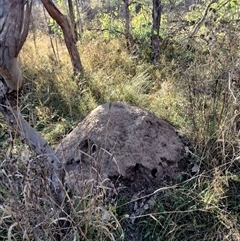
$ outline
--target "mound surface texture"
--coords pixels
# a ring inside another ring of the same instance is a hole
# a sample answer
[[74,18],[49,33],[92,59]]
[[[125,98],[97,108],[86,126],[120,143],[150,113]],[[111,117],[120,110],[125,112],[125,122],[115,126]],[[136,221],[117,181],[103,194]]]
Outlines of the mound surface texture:
[[148,111],[122,102],[113,102],[101,105],[94,110],[68,135],[63,139],[56,151],[57,155],[65,165],[67,173],[73,172],[77,173],[79,181],[85,182],[91,179],[96,179],[116,178],[120,177],[126,180],[136,182],[141,181],[148,182],[153,180],[159,182],[166,176],[171,177],[178,171],[178,165],[182,158],[184,146],[171,125]]

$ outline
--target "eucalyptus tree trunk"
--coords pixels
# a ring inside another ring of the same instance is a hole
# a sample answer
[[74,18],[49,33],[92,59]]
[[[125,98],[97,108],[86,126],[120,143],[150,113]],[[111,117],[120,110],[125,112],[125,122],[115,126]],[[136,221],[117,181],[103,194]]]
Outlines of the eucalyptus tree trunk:
[[50,180],[49,185],[54,200],[57,206],[61,206],[63,204],[64,194],[62,186],[63,174],[60,161],[56,156],[54,152],[47,143],[23,118],[18,107],[18,95],[23,85],[22,78],[23,80],[22,72],[17,60],[18,55],[26,39],[28,32],[32,4],[31,1],[21,0],[0,0],[0,110],[9,126],[11,126],[31,148],[36,154],[40,155],[47,160],[47,168],[50,174],[49,179]]
[[153,62],[153,63],[157,63],[159,61],[160,49],[160,38],[159,34],[160,30],[161,12],[161,0],[153,0],[152,15],[152,25],[151,44],[151,50],[152,48],[151,58]]
[[72,29],[74,36],[75,41],[78,41],[78,37],[76,25],[74,10],[73,4],[72,0],[68,0],[68,5],[70,20]]
[[79,37],[80,39],[83,32],[83,25],[81,13],[80,8],[82,5],[81,1],[77,0],[75,0],[76,12],[77,16],[76,27],[78,35],[78,39]]
[[132,36],[130,32],[130,17],[129,4],[130,6],[129,0],[123,0],[124,4],[124,8],[125,22],[125,36],[128,50],[131,51],[134,45],[133,37]]
[[70,56],[73,68],[74,74],[75,75],[81,74],[82,75],[84,74],[84,70],[81,62],[79,53],[76,44],[76,40],[75,36],[74,31],[67,17],[61,13],[59,9],[56,6],[51,0],[41,0],[44,6],[48,12],[51,17],[56,21],[61,28],[63,32],[64,39]]

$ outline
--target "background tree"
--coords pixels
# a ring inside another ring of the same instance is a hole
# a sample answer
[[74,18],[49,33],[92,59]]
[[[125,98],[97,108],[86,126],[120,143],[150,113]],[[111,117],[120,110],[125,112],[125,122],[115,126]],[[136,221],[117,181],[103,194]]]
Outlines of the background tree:
[[73,1],[72,0],[68,0],[68,6],[69,10],[70,22],[72,29],[72,33],[73,31],[75,41],[78,41],[77,27],[75,19],[76,19],[75,16],[74,8],[73,3]]
[[161,12],[161,0],[153,0],[152,3],[153,4],[152,9],[152,26],[151,43],[151,47],[152,51],[151,58],[154,63],[157,63],[159,59],[160,47],[160,35],[159,37],[160,30]]
[[[65,42],[72,62],[74,75],[82,74],[83,76],[84,71],[80,58],[80,56],[78,50],[76,46],[76,42],[77,40],[75,35],[74,28],[71,24],[66,16],[61,13],[61,12],[52,1],[48,0],[41,0],[44,6],[48,12],[51,17],[58,23],[62,30]],[[72,20],[74,23],[74,16],[71,15]],[[70,3],[72,3],[71,0]]]
[[132,36],[130,32],[130,17],[129,4],[130,6],[129,0],[123,0],[124,5],[124,9],[125,23],[125,35],[126,39],[127,47],[129,51],[132,49],[133,45],[134,45]]

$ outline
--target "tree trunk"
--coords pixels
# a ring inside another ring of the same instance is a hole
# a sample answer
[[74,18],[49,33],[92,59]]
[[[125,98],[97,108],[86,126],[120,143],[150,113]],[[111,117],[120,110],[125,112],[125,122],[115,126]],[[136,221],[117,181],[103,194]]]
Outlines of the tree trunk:
[[19,110],[17,105],[18,101],[18,93],[22,85],[22,74],[20,66],[18,65],[17,58],[20,51],[26,39],[28,33],[29,21],[31,13],[31,1],[19,0],[0,0],[0,21],[1,25],[0,38],[0,110],[8,124],[23,138],[36,154],[41,155],[47,159],[47,168],[50,174],[50,182],[49,184],[55,203],[59,206],[63,205],[64,193],[62,186],[63,174],[60,161],[56,156],[53,151],[43,138],[25,121]]
[[81,17],[80,10],[79,11],[80,5],[81,3],[77,0],[75,0],[76,9],[77,15],[76,27],[78,36],[78,39],[81,38],[83,31],[83,25]]
[[127,46],[127,48],[130,52],[133,48],[134,44],[133,38],[130,32],[130,17],[129,4],[129,0],[123,0],[124,4],[125,23],[125,34]]
[[74,75],[78,75],[79,74],[83,75],[84,73],[84,69],[83,69],[78,50],[76,46],[76,39],[75,39],[73,30],[69,22],[67,17],[63,15],[53,2],[49,0],[41,0],[44,6],[48,12],[51,17],[56,21],[61,28],[63,32],[65,42],[70,56],[73,68]]
[[157,63],[159,61],[160,49],[160,38],[159,34],[160,30],[161,12],[161,0],[153,0],[152,17],[152,26],[151,45],[151,50],[152,48],[151,58],[153,62],[153,63]]
[[69,12],[70,19],[73,35],[74,33],[74,37],[75,41],[78,41],[78,37],[76,25],[74,10],[72,0],[68,0],[68,4]]
[[[3,77],[8,88],[8,92],[14,91],[18,91],[22,87],[23,83],[23,78],[22,73],[17,61],[17,56],[25,41],[28,33],[31,5],[29,2],[24,3],[23,1],[17,1],[12,0],[6,1],[0,0],[0,55],[0,75]],[[24,12],[27,14],[24,16]]]

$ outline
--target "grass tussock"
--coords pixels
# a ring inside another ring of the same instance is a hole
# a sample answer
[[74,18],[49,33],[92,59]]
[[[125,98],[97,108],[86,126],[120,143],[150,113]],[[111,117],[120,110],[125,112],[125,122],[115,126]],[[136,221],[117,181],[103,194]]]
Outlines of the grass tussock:
[[[62,221],[68,224],[65,233],[61,233],[56,220],[59,215],[52,207],[49,192],[46,187],[46,174],[40,160],[15,138],[14,134],[7,130],[5,124],[0,124],[0,240],[131,240],[130,231],[140,240],[158,241],[169,240],[240,240],[240,212],[239,208],[240,194],[240,137],[239,86],[240,76],[237,76],[239,45],[226,36],[210,46],[203,43],[201,37],[193,41],[178,39],[169,43],[162,52],[159,64],[154,66],[148,60],[136,55],[129,54],[122,39],[89,38],[90,32],[78,45],[85,72],[84,78],[73,77],[71,63],[64,43],[60,40],[40,33],[29,36],[23,48],[20,58],[26,81],[21,103],[22,112],[28,120],[52,145],[56,144],[81,120],[98,105],[108,101],[125,101],[152,111],[158,116],[167,120],[187,136],[191,143],[188,151],[191,155],[185,171],[178,176],[173,184],[166,188],[157,190],[152,195],[156,203],[149,212],[139,216],[136,223],[132,224],[127,204],[133,201],[117,199],[112,202],[106,202],[106,189],[101,188],[101,183],[94,185],[90,184],[80,192],[77,183],[71,192],[66,188],[68,207],[68,213],[62,213]],[[194,164],[197,170],[193,171]]]
[[[1,240],[122,240],[123,234],[121,226],[114,212],[106,205],[103,197],[106,190],[103,184],[99,182],[98,184],[89,182],[84,186],[80,187],[77,182],[74,184],[75,188],[70,191],[66,189],[66,194],[67,212],[61,212],[61,209],[54,207],[52,198],[46,184],[47,182],[48,170],[44,169],[44,162],[41,158],[31,157],[30,152],[26,150],[22,146],[22,156],[17,156],[11,157],[11,160],[5,159],[1,164],[0,181],[1,179],[0,200],[1,204],[0,209],[1,216],[0,223],[1,228],[0,233]],[[14,162],[15,157],[18,161]],[[82,196],[83,193],[87,195]]]

